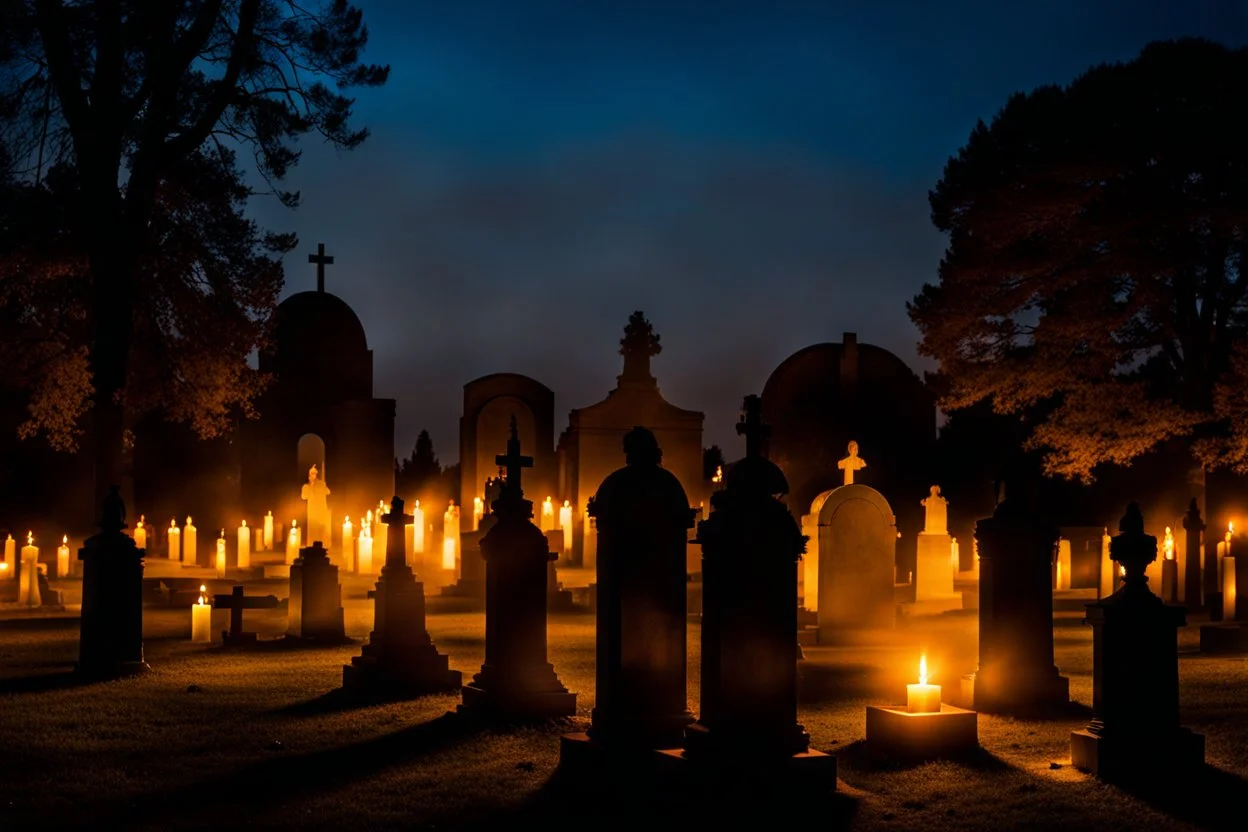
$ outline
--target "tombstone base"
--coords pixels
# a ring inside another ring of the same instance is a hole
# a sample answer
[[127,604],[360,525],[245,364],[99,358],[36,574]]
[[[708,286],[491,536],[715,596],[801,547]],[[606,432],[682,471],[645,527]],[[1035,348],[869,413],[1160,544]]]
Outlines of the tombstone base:
[[361,656],[354,657],[351,664],[343,667],[343,688],[349,692],[389,696],[414,696],[455,690],[462,685],[462,675],[460,671],[450,669],[448,656],[439,653],[432,644],[404,651],[401,655],[384,655],[378,644],[365,644]]
[[799,647],[804,646],[816,646],[819,642],[818,637],[819,631],[817,626],[804,626],[798,630],[797,639]]
[[656,749],[599,742],[583,732],[561,736],[559,766],[560,771],[579,780],[598,783],[654,774],[657,765]]
[[522,670],[509,669],[503,671],[487,665],[474,677],[471,683],[462,687],[462,702],[456,710],[461,713],[477,715],[487,719],[513,720],[542,719],[573,716],[576,710],[576,694],[569,691],[563,686],[550,663]]
[[1086,730],[1072,731],[1070,742],[1072,765],[1103,780],[1123,782],[1172,782],[1177,778],[1190,776],[1204,768],[1204,736],[1182,727],[1166,732],[1142,731],[1130,737],[1096,735]]
[[999,672],[990,674],[980,671],[969,676],[973,692],[970,706],[980,712],[1020,716],[1040,716],[1052,714],[1068,708],[1070,704],[1069,678],[1058,675],[1055,667],[1050,671],[1027,674],[1003,668]]
[[773,790],[793,794],[821,790],[835,791],[837,787],[837,757],[815,750],[781,756],[744,750],[736,753],[718,754],[691,753],[688,749],[658,750],[656,772],[673,779],[680,778],[687,785],[698,785],[718,788],[738,786],[752,790]]
[[485,580],[466,580],[461,578],[454,584],[442,587],[440,594],[444,597],[472,598],[484,601],[485,597]]
[[90,663],[76,662],[74,666],[74,672],[81,677],[98,680],[126,678],[143,674],[151,670],[150,666],[145,660],[133,661],[112,662],[100,663]]
[[256,632],[246,632],[231,633],[228,631],[222,631],[222,642],[223,646],[240,646],[254,644],[258,642],[258,636]]
[[979,748],[976,712],[942,704],[940,711],[928,713],[910,713],[903,707],[866,706],[866,743],[873,750],[891,757],[916,760],[932,759],[964,755]]
[[1199,626],[1200,652],[1210,654],[1233,654],[1248,653],[1248,622],[1236,622],[1232,621],[1206,624]]
[[911,617],[939,615],[946,612],[963,610],[964,606],[962,592],[935,595],[902,604],[901,609],[904,615]]
[[562,588],[548,592],[548,610],[554,612],[564,612],[576,610],[577,608],[573,598],[573,593],[569,590]]

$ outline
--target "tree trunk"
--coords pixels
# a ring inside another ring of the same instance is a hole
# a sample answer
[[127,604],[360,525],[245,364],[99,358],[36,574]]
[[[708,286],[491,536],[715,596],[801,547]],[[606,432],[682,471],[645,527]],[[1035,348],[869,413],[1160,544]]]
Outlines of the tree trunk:
[[100,240],[91,254],[93,338],[90,355],[90,365],[95,392],[93,397],[92,444],[94,459],[94,493],[96,507],[111,485],[123,486],[123,442],[125,422],[124,393],[133,331],[134,285],[134,264],[121,237],[110,240]]

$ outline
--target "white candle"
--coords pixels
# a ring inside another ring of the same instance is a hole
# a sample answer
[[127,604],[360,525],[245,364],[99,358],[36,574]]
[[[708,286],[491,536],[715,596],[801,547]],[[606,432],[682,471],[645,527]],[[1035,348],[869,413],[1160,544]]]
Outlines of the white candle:
[[247,527],[247,521],[244,519],[237,531],[237,544],[238,548],[237,561],[237,568],[242,569],[249,568],[250,564],[251,542],[251,529]]
[[147,531],[144,525],[144,516],[141,515],[136,525],[134,532],[134,538],[137,548],[142,549],[146,549],[147,543]]
[[364,575],[372,574],[373,540],[370,525],[361,525],[359,537],[357,541],[357,573]]
[[425,530],[424,511],[420,506],[419,500],[416,500],[413,510],[413,520],[414,530],[412,546],[412,550],[417,553],[424,553],[425,549]]
[[19,587],[19,604],[25,604],[31,606],[41,606],[41,595],[38,585],[38,565],[39,549],[33,545],[33,533],[28,530],[28,544],[21,549],[21,577]]
[[1221,580],[1222,592],[1222,602],[1223,618],[1228,621],[1236,618],[1237,587],[1236,582],[1236,558],[1232,556],[1227,556],[1222,559],[1220,566],[1222,570]]
[[571,554],[572,550],[572,509],[569,501],[565,500],[559,514],[559,521],[563,536],[563,554],[566,556]]
[[415,531],[416,527],[414,523],[409,523],[404,526],[405,539],[408,567],[415,567],[417,563],[416,552],[414,545]]
[[542,503],[540,526],[541,531],[546,532],[554,529],[554,511],[552,499],[549,495]]
[[924,654],[920,660],[919,684],[907,684],[907,712],[912,713],[938,713],[941,709],[941,687],[927,683],[927,673],[926,658]]
[[188,515],[182,535],[182,561],[184,564],[197,565],[197,528],[193,525],[191,516]]
[[373,547],[379,561],[384,563],[387,551],[388,527],[381,519],[390,512],[384,501],[379,501],[378,509],[374,516],[374,520],[371,534],[374,542]]
[[450,501],[448,508],[444,514],[443,559],[442,565],[444,570],[455,570],[458,562],[460,533],[460,516],[459,507],[455,506],[454,502]]
[[216,548],[215,565],[217,577],[221,578],[225,577],[226,571],[226,544],[223,527],[220,531],[220,536],[216,543]]
[[292,520],[286,543],[286,555],[285,560],[287,564],[293,564],[298,557],[300,540],[299,533],[297,526],[297,520]]
[[354,536],[353,525],[350,520],[349,516],[346,516],[342,525],[342,558],[345,568],[355,571],[354,550]]
[[473,510],[473,521],[472,530],[475,531],[479,529],[481,521],[484,515],[484,501],[482,497],[474,497]]
[[67,544],[67,535],[63,535],[62,545],[57,548],[57,577],[63,579],[69,577],[70,571],[70,550]]
[[211,643],[211,608],[206,599],[206,586],[201,585],[199,598],[196,604],[191,606],[192,616],[192,642]]
[[270,510],[264,518],[263,531],[263,547],[265,551],[271,551],[273,547],[274,533],[274,519]]
[[181,535],[180,531],[176,525],[176,520],[171,519],[170,527],[167,532],[167,557],[171,560],[181,560]]
[[17,577],[16,548],[15,541],[10,533],[4,543],[4,556],[3,565],[0,569],[0,578],[7,578],[11,579]]

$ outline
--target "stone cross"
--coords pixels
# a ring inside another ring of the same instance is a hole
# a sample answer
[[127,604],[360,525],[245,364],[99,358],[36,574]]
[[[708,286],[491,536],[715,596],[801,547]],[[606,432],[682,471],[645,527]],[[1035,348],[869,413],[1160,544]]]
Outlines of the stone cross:
[[533,457],[520,455],[520,443],[516,418],[513,413],[510,423],[510,434],[505,455],[496,455],[496,464],[505,468],[504,494],[518,500],[523,494],[521,482],[521,473],[523,468],[531,468],[534,464]]
[[763,455],[762,443],[770,433],[770,426],[763,424],[761,414],[761,397],[757,395],[748,395],[744,400],[741,415],[741,419],[736,426],[736,434],[746,436],[746,457],[759,457]]
[[858,457],[858,443],[855,441],[850,441],[847,446],[848,456],[842,459],[838,463],[838,468],[843,471],[843,485],[851,485],[854,481],[855,471],[859,470],[866,467],[865,461]]
[[389,513],[380,516],[380,522],[390,527],[396,527],[387,531],[387,550],[385,554],[385,566],[390,567],[403,567],[406,563],[406,539],[404,529],[405,525],[414,521],[414,515],[404,513],[405,501],[395,494],[392,498]]
[[229,630],[223,633],[223,643],[228,644],[236,644],[256,641],[256,633],[243,631],[243,610],[248,609],[272,609],[281,605],[275,595],[259,596],[244,596],[244,585],[235,585],[230,594],[215,594],[212,603],[214,609],[230,609]]
[[324,292],[325,266],[334,264],[334,257],[325,255],[325,247],[323,243],[318,243],[318,247],[317,254],[308,254],[308,263],[317,265],[317,291],[322,293]]

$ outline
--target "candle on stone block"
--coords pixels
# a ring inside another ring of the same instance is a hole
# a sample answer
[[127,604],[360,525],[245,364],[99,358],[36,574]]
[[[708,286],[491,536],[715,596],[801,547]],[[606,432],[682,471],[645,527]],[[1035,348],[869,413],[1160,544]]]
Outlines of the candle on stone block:
[[343,562],[346,568],[353,571],[355,566],[354,555],[354,528],[349,516],[346,516],[342,525],[342,554]]
[[181,533],[179,529],[176,525],[176,520],[172,519],[167,534],[167,556],[169,560],[181,560]]
[[484,515],[484,501],[482,497],[474,497],[473,512],[473,523],[472,530],[475,531],[479,529],[481,521]]
[[371,528],[369,524],[361,524],[357,545],[358,552],[357,557],[357,573],[364,575],[372,574],[373,541]]
[[238,549],[237,558],[237,566],[240,570],[250,567],[251,539],[251,530],[247,525],[247,521],[243,519],[240,526],[237,531],[237,545]]
[[444,513],[443,536],[442,566],[444,570],[455,570],[458,562],[460,535],[460,512],[459,507],[455,506],[454,501],[450,501],[447,511]]
[[192,518],[188,515],[182,534],[182,561],[184,564],[197,565],[197,531],[192,522]]
[[146,549],[147,543],[147,530],[144,524],[144,517],[142,514],[137,522],[134,532],[134,540],[137,548],[142,549]]
[[555,529],[554,510],[552,499],[549,495],[545,499],[542,504],[540,524],[540,528],[543,532]]
[[226,571],[226,550],[225,531],[223,527],[220,531],[220,536],[216,543],[215,569],[217,577],[221,578],[225,577]]
[[297,520],[292,520],[291,526],[287,536],[286,545],[285,560],[287,564],[293,564],[298,557],[300,539],[297,524]]
[[571,554],[573,546],[572,535],[572,509],[568,500],[565,500],[559,512],[559,520],[560,528],[563,534],[563,553],[565,557]]
[[63,539],[62,543],[57,550],[57,577],[62,579],[69,576],[70,564],[70,550],[67,544],[67,535],[63,535]]
[[935,713],[941,711],[941,686],[926,683],[928,675],[925,654],[921,656],[919,671],[919,684],[907,684],[907,712],[912,713]]
[[205,585],[201,585],[199,597],[197,603],[191,607],[192,619],[191,638],[192,642],[211,643],[211,607],[207,601]]
[[4,556],[3,563],[0,567],[0,578],[15,578],[17,574],[16,551],[16,542],[10,533],[4,543]]
[[417,553],[425,553],[425,527],[424,512],[420,505],[419,499],[416,501],[412,512],[414,528],[412,546],[413,551]]
[[273,549],[274,531],[274,519],[270,510],[264,518],[262,537],[262,544],[265,551],[269,551]]

